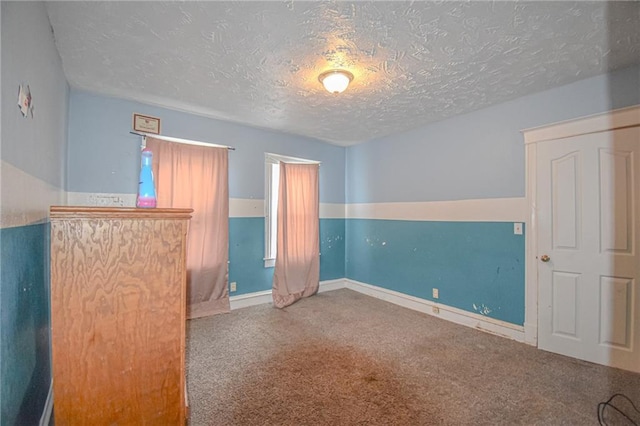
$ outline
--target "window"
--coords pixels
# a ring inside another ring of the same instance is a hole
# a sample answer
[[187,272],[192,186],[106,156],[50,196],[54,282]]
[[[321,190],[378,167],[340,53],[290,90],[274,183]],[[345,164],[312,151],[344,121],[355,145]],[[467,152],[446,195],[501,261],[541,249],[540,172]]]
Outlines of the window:
[[320,162],[311,160],[280,155],[269,153],[265,153],[265,248],[264,267],[274,267],[277,251],[277,220],[278,200],[280,173],[280,162],[308,164],[317,164]]

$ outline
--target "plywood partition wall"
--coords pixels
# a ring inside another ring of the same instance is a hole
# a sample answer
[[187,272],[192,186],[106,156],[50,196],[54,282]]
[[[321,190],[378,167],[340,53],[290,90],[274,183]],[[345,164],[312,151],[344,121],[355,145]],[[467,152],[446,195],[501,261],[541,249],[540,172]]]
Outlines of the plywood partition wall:
[[185,251],[187,230],[191,209],[158,209],[51,207],[51,310],[54,388],[54,412],[56,425],[79,424],[103,425],[120,424],[157,424],[170,425],[185,424],[185,331],[186,285]]

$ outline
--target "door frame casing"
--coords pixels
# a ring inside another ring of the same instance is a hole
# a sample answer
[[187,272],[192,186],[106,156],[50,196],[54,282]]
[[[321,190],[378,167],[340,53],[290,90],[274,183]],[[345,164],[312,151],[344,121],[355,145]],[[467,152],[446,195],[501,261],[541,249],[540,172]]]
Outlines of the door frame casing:
[[536,198],[537,200],[537,143],[555,140],[562,140],[569,137],[601,132],[630,127],[640,126],[640,105],[637,105],[570,120],[522,130],[525,146],[525,168],[526,190],[525,196],[527,209],[525,260],[525,320],[524,325],[525,343],[536,346],[538,345],[538,320],[539,316],[538,295],[539,286],[537,269],[538,245],[538,231]]

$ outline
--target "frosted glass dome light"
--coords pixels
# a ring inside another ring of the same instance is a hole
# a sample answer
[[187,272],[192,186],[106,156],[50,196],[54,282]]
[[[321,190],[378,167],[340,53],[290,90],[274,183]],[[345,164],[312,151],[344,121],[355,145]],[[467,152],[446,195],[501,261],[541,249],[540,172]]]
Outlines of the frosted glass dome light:
[[318,78],[328,92],[337,94],[342,92],[347,89],[354,76],[350,72],[343,70],[332,70],[324,72]]

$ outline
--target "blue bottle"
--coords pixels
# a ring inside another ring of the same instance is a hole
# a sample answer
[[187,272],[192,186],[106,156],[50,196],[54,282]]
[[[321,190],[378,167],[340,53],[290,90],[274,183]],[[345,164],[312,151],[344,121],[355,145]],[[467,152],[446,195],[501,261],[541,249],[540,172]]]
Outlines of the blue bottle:
[[152,153],[149,149],[144,149],[141,154],[141,168],[139,180],[139,187],[136,204],[138,208],[152,208],[156,207],[156,193],[153,179],[152,164]]

